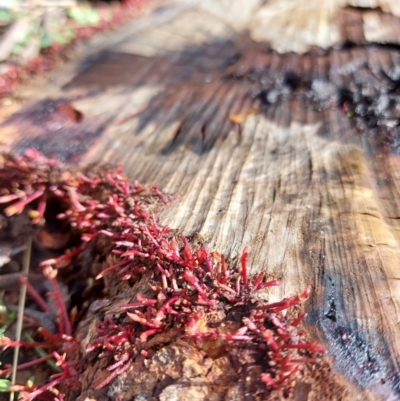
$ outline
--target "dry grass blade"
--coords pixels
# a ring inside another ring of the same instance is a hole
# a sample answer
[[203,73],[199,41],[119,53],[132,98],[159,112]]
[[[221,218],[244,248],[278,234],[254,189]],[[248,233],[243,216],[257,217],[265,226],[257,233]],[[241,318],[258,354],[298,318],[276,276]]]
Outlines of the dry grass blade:
[[[27,287],[24,283],[21,286],[19,302],[17,323],[16,330],[16,340],[17,342],[21,341],[22,328]],[[32,238],[33,237],[29,236],[26,242],[26,246],[23,257],[23,262],[22,271],[24,275],[28,275],[29,270],[31,255]],[[14,348],[13,368],[11,382],[13,386],[16,382],[16,378],[18,361],[19,351],[19,346]],[[13,401],[15,393],[12,391],[10,394],[10,401]]]

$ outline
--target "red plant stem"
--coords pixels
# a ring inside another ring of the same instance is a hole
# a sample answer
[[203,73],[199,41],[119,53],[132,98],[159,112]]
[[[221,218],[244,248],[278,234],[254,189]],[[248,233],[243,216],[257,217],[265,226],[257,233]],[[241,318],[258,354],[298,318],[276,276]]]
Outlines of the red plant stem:
[[138,314],[127,312],[127,316],[131,318],[132,320],[142,324],[151,328],[155,328],[157,329],[161,327],[161,325],[150,322],[146,319],[137,315]]
[[142,303],[129,303],[131,304],[126,304],[122,305],[119,307],[121,310],[134,309],[142,307],[145,307],[146,305]]
[[41,336],[49,342],[54,345],[58,344],[62,342],[62,337],[59,335],[55,335],[51,333],[46,329],[42,327],[41,326],[38,330]]
[[230,274],[231,273],[227,270],[226,261],[224,255],[220,255],[215,253],[213,254],[220,258],[221,262],[220,269],[221,269],[219,273],[217,278],[218,278],[219,283],[224,284],[226,284],[228,281]]
[[71,188],[68,189],[69,200],[71,204],[73,207],[74,211],[80,212],[84,212],[86,209],[78,200],[78,198],[75,190]]
[[199,296],[197,301],[196,302],[197,305],[210,306],[213,304],[212,302],[207,300],[203,298],[200,297],[202,296]]
[[221,255],[221,263],[222,273],[225,278],[227,271],[226,260],[224,255]]
[[137,256],[145,258],[149,258],[150,255],[147,253],[145,253],[132,249],[121,254],[121,257],[132,256],[131,260],[135,256]]
[[212,278],[215,278],[215,271],[213,265],[211,256],[207,248],[203,247],[196,252],[197,258],[198,261],[200,265],[205,264],[209,273],[210,273]]
[[236,335],[245,335],[243,334],[247,333],[248,329],[248,327],[245,327],[243,326],[234,333]]
[[59,308],[62,319],[63,325],[63,329],[60,334],[64,334],[71,335],[72,331],[70,320],[63,297],[63,296],[57,281],[55,278],[50,278],[51,282],[54,289],[54,295]]
[[50,348],[54,345],[51,344],[39,342],[35,342],[15,341],[10,340],[8,342],[3,339],[2,341],[0,338],[0,346],[4,348],[5,349],[9,347],[19,347],[32,348],[37,347],[46,348]]
[[244,317],[243,322],[246,326],[249,329],[255,332],[259,332],[260,331],[254,323],[255,322],[252,322],[249,318],[245,318]]
[[174,303],[179,299],[179,296],[174,296],[163,304],[159,309],[156,314],[155,321],[160,321],[164,317],[164,313],[167,308]]
[[26,285],[28,293],[34,300],[43,311],[46,312],[50,313],[51,311],[49,307],[43,298],[37,291],[29,282],[27,278],[23,276],[22,275],[19,279],[20,283]]
[[162,282],[162,286],[164,290],[168,288],[168,285],[167,278],[163,273],[161,276]]
[[276,313],[275,314],[288,309],[293,306],[297,305],[300,302],[292,303],[288,301],[283,301],[280,303],[275,303],[275,305],[271,307],[271,306],[264,308],[274,313]]
[[30,393],[23,392],[21,393],[22,399],[28,401],[33,400],[38,396],[44,393],[44,392],[60,383],[63,379],[64,378],[60,377],[56,379],[47,384],[44,385],[35,391]]
[[278,286],[282,284],[283,283],[279,280],[271,280],[271,281],[261,284],[258,287],[259,290],[269,287],[274,286]]
[[276,315],[273,315],[269,314],[265,317],[278,328],[279,328],[283,331],[281,332],[285,332],[286,330],[285,324],[282,323],[280,319],[278,319]]
[[235,295],[236,295],[236,291],[231,288],[228,286],[224,284],[219,284],[219,288],[220,287],[225,290],[230,292]]
[[124,260],[121,261],[105,269],[96,276],[96,280],[101,278],[111,271],[116,269],[119,267],[127,265],[131,263],[131,261],[128,261],[124,259]]
[[238,297],[240,294],[240,288],[241,276],[238,276],[236,280],[236,293]]
[[204,252],[206,253],[205,258],[206,264],[210,273],[213,279],[216,276],[215,271],[213,265],[211,256],[208,251],[207,248]]
[[153,212],[151,213],[152,219],[152,226],[153,230],[158,237],[160,229],[159,227],[158,227],[156,218]]
[[[50,354],[45,356],[23,364],[21,364],[17,366],[17,370],[23,370],[31,367],[46,361],[50,359],[54,358],[53,354]],[[0,375],[3,375],[8,374],[12,372],[12,367],[4,370],[0,370]]]
[[140,354],[146,358],[149,358],[150,354],[147,350],[141,350]]
[[158,195],[161,200],[164,204],[168,204],[169,202],[168,198],[166,197],[164,193],[163,193],[155,186],[154,186],[150,189],[157,195]]
[[35,326],[41,326],[41,324],[35,320],[26,316],[23,317],[24,322],[25,322],[30,325]]
[[98,390],[104,387],[108,384],[117,376],[125,371],[130,367],[131,363],[131,361],[128,361],[127,363],[118,369],[117,369],[104,380],[95,387]]
[[44,193],[44,189],[42,189],[34,192],[30,195],[24,200],[19,201],[7,207],[4,211],[7,217],[8,216],[12,216],[13,214],[20,213],[23,211],[24,207],[39,197]]
[[190,246],[186,237],[182,235],[181,238],[184,243],[184,248],[183,252],[184,260],[186,261],[187,265],[190,269],[194,269],[195,267],[195,263]]
[[296,327],[302,322],[307,315],[308,314],[304,313],[300,315],[291,323],[291,326]]
[[17,199],[19,199],[24,196],[24,192],[22,191],[17,192],[19,193],[13,194],[12,194],[0,196],[0,203],[7,203]]
[[141,225],[141,229],[142,229],[144,233],[146,233],[149,238],[153,243],[156,248],[160,248],[160,244],[158,243],[154,237],[150,232],[147,226],[143,225]]
[[219,337],[228,341],[253,341],[255,337],[253,336],[239,335],[227,333],[228,334],[220,334]]
[[179,287],[178,286],[175,278],[172,278],[172,287],[175,291],[179,291]]
[[[291,369],[290,369],[289,373],[290,371],[289,375],[292,376],[296,374],[298,372],[303,368],[303,365],[299,363],[296,362],[296,365]],[[316,360],[315,361],[316,363]]]
[[118,334],[107,338],[107,340],[108,342],[117,343],[118,345],[121,344],[126,341],[127,337],[126,333],[120,333]]
[[273,337],[273,332],[270,330],[266,330],[261,333],[262,337],[266,339],[267,342],[274,352],[279,352],[279,348],[278,345]]
[[175,255],[179,257],[179,247],[177,242],[175,238],[176,237],[173,237],[170,242],[171,247],[175,254]]
[[127,355],[125,356],[120,360],[107,368],[107,370],[112,371],[116,369],[122,365],[128,360],[129,356]]
[[256,280],[255,280],[253,285],[255,290],[258,290],[260,285],[262,282],[265,276],[265,273],[261,273]]
[[197,278],[192,272],[187,270],[187,271],[184,272],[183,277],[189,284],[193,285],[203,299],[207,300],[207,297],[203,289],[199,283]]
[[[102,343],[97,343],[93,344],[86,348],[85,351],[87,353],[89,353],[96,349],[104,346],[104,344]],[[104,337],[100,338],[97,338],[96,341],[100,341],[98,340],[102,339],[104,340]]]
[[83,246],[79,246],[73,250],[65,253],[65,254],[59,257],[45,260],[40,263],[41,268],[42,267],[49,266],[54,266],[59,268],[60,261],[62,263],[68,263],[72,260],[83,251],[84,247]]
[[39,222],[41,218],[43,218],[46,209],[47,201],[47,195],[45,191],[41,197],[40,196],[38,207],[37,209],[38,215],[39,216],[34,219],[33,218],[32,224],[35,224]]
[[308,289],[299,295],[277,302],[265,305],[259,308],[262,310],[273,310],[274,313],[276,313],[289,308],[298,304],[308,298],[310,291],[310,289]]
[[168,278],[172,277],[171,276],[169,272],[164,269],[163,268],[157,261],[157,269],[164,275]]
[[149,299],[144,297],[140,294],[137,295],[137,300],[143,304],[144,305],[156,305],[158,301],[155,299]]
[[111,231],[103,229],[104,230],[100,230],[99,233],[100,235],[100,233],[105,235],[109,237],[113,237],[114,235],[115,234],[111,232]]
[[241,259],[241,266],[242,264],[241,274],[243,279],[243,283],[246,287],[248,284],[248,280],[247,263],[248,253],[248,249],[249,248],[245,247],[242,254]]
[[149,336],[154,335],[161,332],[161,329],[150,329],[146,331],[145,331],[140,334],[140,341],[142,342],[146,342]]
[[276,388],[277,387],[277,383],[275,381],[271,376],[271,375],[266,373],[262,373],[261,376],[261,380],[268,386],[272,388]]
[[96,216],[97,218],[102,219],[108,219],[112,217],[111,215],[103,213],[97,213]]
[[114,244],[115,245],[119,247],[119,246],[132,247],[136,245],[132,242],[123,240],[124,241],[115,241]]

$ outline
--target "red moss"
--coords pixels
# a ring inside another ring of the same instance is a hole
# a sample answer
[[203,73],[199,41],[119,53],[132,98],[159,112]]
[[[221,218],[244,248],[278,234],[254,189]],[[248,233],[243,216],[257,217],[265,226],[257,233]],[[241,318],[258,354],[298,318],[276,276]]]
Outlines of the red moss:
[[[0,201],[6,205],[4,212],[9,216],[27,209],[35,216],[34,223],[45,220],[46,200],[49,196],[58,198],[67,205],[66,210],[58,215],[59,219],[66,220],[80,232],[82,240],[80,246],[65,255],[42,263],[44,274],[52,280],[58,312],[58,333],[52,340],[52,354],[63,371],[51,377],[52,381],[41,389],[22,392],[22,399],[28,400],[50,388],[58,387],[61,382],[68,383],[75,391],[80,386],[72,356],[78,345],[71,335],[73,329],[56,280],[57,269],[73,260],[99,236],[106,236],[112,244],[112,262],[98,275],[97,280],[111,274],[119,281],[140,279],[145,272],[149,278],[149,293],[154,294],[147,298],[139,294],[133,302],[120,306],[120,318],[105,317],[97,329],[97,336],[87,348],[85,353],[100,352],[98,357],[106,361],[109,374],[106,379],[96,385],[97,389],[103,388],[129,368],[138,355],[148,357],[153,351],[147,346],[148,340],[173,328],[181,333],[180,337],[201,345],[203,340],[227,341],[232,348],[245,345],[260,350],[263,371],[259,380],[269,388],[288,391],[296,374],[302,369],[304,364],[316,362],[315,356],[324,353],[323,347],[306,339],[306,333],[296,327],[303,321],[304,314],[291,321],[287,317],[286,310],[303,302],[308,298],[310,290],[278,302],[268,304],[260,295],[261,290],[281,283],[276,280],[266,281],[264,272],[254,280],[248,277],[247,264],[248,253],[246,248],[240,259],[242,265],[238,274],[217,251],[210,253],[206,247],[193,250],[185,236],[178,236],[171,228],[160,226],[148,207],[151,202],[167,203],[169,199],[156,188],[146,189],[124,177],[121,166],[107,170],[100,174],[65,173],[55,160],[47,159],[34,150],[29,150],[25,155],[16,158],[5,155],[0,173]],[[231,333],[222,319],[212,325],[204,324],[208,315],[221,310],[227,322],[234,311],[242,320]],[[8,346],[16,345],[9,340]]]

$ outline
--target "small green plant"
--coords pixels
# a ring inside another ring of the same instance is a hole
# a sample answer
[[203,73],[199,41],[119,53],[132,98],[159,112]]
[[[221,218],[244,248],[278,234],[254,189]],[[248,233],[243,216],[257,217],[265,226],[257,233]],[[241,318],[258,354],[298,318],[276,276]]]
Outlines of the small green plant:
[[0,379],[0,392],[8,392],[10,391],[9,388],[11,384],[11,381],[7,379]]
[[93,25],[98,25],[101,19],[98,10],[90,7],[85,7],[82,6],[78,7],[73,7],[69,9],[67,13],[68,17],[72,19],[79,24],[84,26]]

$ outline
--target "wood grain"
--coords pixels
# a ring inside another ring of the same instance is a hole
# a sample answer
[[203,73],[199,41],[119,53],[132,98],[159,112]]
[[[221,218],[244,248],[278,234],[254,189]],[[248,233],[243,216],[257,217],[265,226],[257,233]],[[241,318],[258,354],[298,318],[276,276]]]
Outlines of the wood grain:
[[[282,1],[252,1],[246,6],[238,0],[228,7],[222,2],[169,2],[142,18],[138,25],[125,27],[113,35],[108,43],[91,43],[91,57],[84,56],[84,47],[75,61],[28,85],[20,92],[25,99],[20,110],[2,121],[4,148],[20,151],[31,145],[69,162],[121,162],[129,175],[147,184],[155,184],[178,198],[161,213],[162,222],[189,235],[199,233],[211,247],[235,259],[246,245],[250,247],[251,275],[265,271],[270,278],[281,278],[284,285],[268,292],[271,299],[289,296],[311,285],[314,293],[308,307],[308,323],[315,337],[326,343],[337,370],[360,387],[342,399],[400,400],[400,339],[398,335],[400,316],[400,188],[398,136],[390,138],[377,129],[360,128],[363,119],[353,118],[333,103],[319,109],[312,106],[310,96],[317,93],[317,84],[323,84],[319,99],[328,99],[356,79],[364,89],[379,86],[396,67],[400,51],[377,44],[387,34],[377,34],[384,20],[400,28],[396,2],[353,2],[329,1]],[[61,122],[43,104],[44,98],[67,102],[84,115],[82,122]],[[291,88],[290,77],[294,72],[301,82],[299,88]],[[379,7],[383,10],[361,10],[355,7]],[[354,22],[352,30],[340,18]]]

